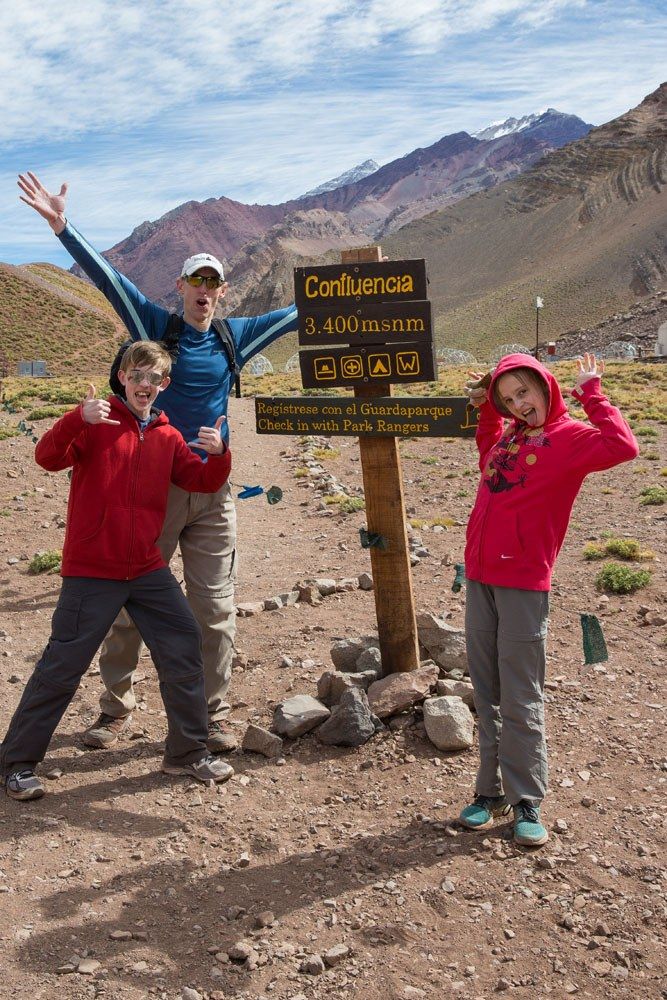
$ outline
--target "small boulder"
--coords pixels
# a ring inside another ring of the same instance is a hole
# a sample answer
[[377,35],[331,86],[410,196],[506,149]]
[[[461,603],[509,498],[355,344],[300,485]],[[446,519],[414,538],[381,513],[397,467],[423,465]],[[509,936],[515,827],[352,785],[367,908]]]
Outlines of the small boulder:
[[318,681],[317,690],[317,697],[325,706],[330,707],[338,703],[343,693],[352,687],[363,687],[363,683],[358,679],[360,675],[335,671],[327,671],[321,675]]
[[439,666],[446,670],[457,668],[467,673],[468,671],[464,631],[450,625],[442,619],[430,613],[422,612],[416,618],[419,643]]
[[377,636],[367,636],[358,638],[337,640],[330,649],[331,658],[336,670],[346,672],[357,672],[357,661],[362,653],[371,647],[377,647],[378,641]]
[[424,721],[426,733],[431,742],[440,750],[456,750],[469,749],[473,744],[474,720],[469,709],[460,698],[451,696],[443,696],[425,700],[423,705]]
[[329,967],[333,967],[345,959],[350,955],[350,949],[347,945],[340,943],[327,950],[324,954],[323,957],[325,964]]
[[447,679],[437,681],[436,691],[438,695],[460,697],[469,708],[474,709],[474,690],[472,684],[461,680]]
[[383,719],[399,713],[422,701],[436,685],[439,673],[437,666],[422,666],[415,670],[403,673],[391,674],[373,683],[368,690],[368,698],[371,709],[379,718]]
[[343,693],[338,704],[333,707],[330,717],[318,728],[317,737],[320,742],[327,745],[357,747],[362,745],[382,727],[380,720],[371,712],[366,694],[361,688],[351,688]]
[[274,713],[273,727],[277,733],[293,738],[300,736],[314,728],[330,716],[330,710],[318,700],[308,695],[300,695],[288,699],[277,706]]
[[371,646],[363,651],[358,658],[356,664],[356,672],[364,672],[368,670],[372,670],[376,672],[378,677],[382,676],[382,666],[381,653],[378,646]]
[[242,743],[242,747],[243,751],[257,753],[269,758],[277,757],[281,755],[283,747],[283,741],[278,735],[274,734],[263,728],[254,724],[250,724],[245,732]]

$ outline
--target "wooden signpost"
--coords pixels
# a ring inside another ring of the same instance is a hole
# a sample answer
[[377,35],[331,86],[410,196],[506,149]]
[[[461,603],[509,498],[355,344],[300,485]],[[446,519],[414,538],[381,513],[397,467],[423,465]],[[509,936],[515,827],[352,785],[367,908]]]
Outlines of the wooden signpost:
[[424,260],[382,261],[380,246],[343,251],[340,265],[295,268],[295,300],[299,313],[299,337],[302,380],[305,388],[353,387],[355,397],[256,397],[256,426],[259,434],[317,434],[358,436],[360,451],[369,537],[382,539],[382,544],[370,548],[380,648],[384,673],[411,671],[420,665],[398,439],[407,436],[461,436],[475,434],[476,414],[465,398],[431,397],[391,397],[391,383],[435,381],[437,375]]

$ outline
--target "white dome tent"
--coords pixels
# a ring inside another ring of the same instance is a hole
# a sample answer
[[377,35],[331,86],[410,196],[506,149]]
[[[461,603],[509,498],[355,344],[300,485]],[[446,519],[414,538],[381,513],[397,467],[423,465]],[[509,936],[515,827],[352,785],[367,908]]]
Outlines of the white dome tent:
[[265,355],[259,353],[250,360],[245,367],[246,372],[253,375],[257,375],[270,374],[274,372],[273,365]]
[[477,365],[478,363],[475,357],[469,352],[451,348],[441,348],[436,353],[436,359],[438,364],[447,365]]

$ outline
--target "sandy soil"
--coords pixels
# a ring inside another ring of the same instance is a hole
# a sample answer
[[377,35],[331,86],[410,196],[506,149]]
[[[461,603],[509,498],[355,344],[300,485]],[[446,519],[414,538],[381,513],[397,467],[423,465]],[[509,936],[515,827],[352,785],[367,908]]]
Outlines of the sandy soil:
[[[665,997],[665,891],[666,689],[665,508],[638,505],[639,489],[658,480],[666,453],[663,427],[658,461],[639,461],[588,481],[577,503],[553,589],[548,689],[551,790],[543,811],[552,837],[539,852],[515,848],[506,822],[481,835],[464,832],[453,821],[474,787],[476,753],[442,754],[426,739],[418,712],[356,750],[322,747],[311,734],[287,745],[278,761],[238,752],[229,757],[237,773],[228,784],[213,790],[159,774],[164,718],[150,658],[141,662],[138,685],[142,703],[127,734],[109,751],[84,750],[79,733],[96,715],[100,680],[93,665],[54,739],[42,772],[54,774],[43,800],[22,804],[3,797],[0,807],[0,997],[55,998],[295,1000],[354,997],[364,1000],[455,997],[476,1000],[502,992],[519,997]],[[301,461],[297,438],[255,436],[252,400],[231,401],[235,484],[281,485],[285,499],[273,507],[261,498],[239,502],[240,602],[268,599],[307,577],[351,577],[370,569],[369,554],[358,545],[364,512],[346,516],[323,509],[310,480],[293,476]],[[27,561],[36,551],[60,548],[68,478],[37,469],[27,436],[0,442],[0,729],[4,730],[48,633],[59,577],[27,575]],[[357,590],[239,620],[231,718],[241,734],[249,720],[269,727],[275,705],[288,694],[313,694],[335,638],[367,634],[375,628],[374,594]],[[436,612],[461,627],[465,594],[452,594],[453,565],[462,558],[464,527],[477,484],[472,442],[421,439],[401,444],[406,506],[415,519],[451,518],[455,523],[444,531],[422,530],[428,553],[412,570],[417,608]],[[582,546],[605,531],[635,537],[656,553],[651,584],[635,595],[602,600],[593,583],[600,564],[583,561]],[[596,612],[603,625],[611,659],[597,667],[584,666],[579,613]],[[340,437],[325,465],[346,487],[361,485],[357,441]],[[344,944],[320,974],[300,972],[303,961]],[[253,947],[249,964],[230,960],[227,954],[239,940]]]

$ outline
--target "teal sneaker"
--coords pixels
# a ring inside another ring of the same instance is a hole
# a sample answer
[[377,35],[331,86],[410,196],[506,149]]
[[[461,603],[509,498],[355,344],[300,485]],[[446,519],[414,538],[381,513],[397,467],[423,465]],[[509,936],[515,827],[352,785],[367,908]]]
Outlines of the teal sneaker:
[[473,803],[465,807],[460,814],[459,820],[463,825],[472,830],[481,830],[492,826],[495,818],[501,816],[506,816],[510,811],[511,807],[504,795],[495,797],[476,795]]
[[543,845],[548,839],[547,831],[540,821],[540,813],[539,808],[523,800],[513,807],[514,813],[514,839],[516,843],[525,846],[535,847]]

